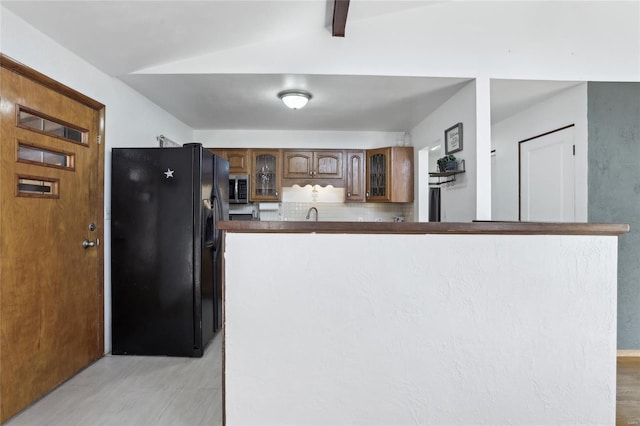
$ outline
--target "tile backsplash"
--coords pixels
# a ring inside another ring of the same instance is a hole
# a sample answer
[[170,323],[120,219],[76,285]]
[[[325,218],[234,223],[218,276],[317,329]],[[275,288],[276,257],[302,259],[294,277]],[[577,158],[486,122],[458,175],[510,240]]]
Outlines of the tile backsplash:
[[256,203],[248,205],[231,205],[230,210],[236,213],[252,213],[257,214],[261,221],[300,221],[315,220],[315,212],[311,213],[310,219],[306,219],[307,213],[312,206],[318,210],[318,221],[375,222],[375,221],[392,222],[398,218],[402,221],[410,222],[414,221],[413,203],[344,203],[344,188],[322,187],[317,185],[301,187],[297,186],[282,188],[282,202],[276,203]]
[[[395,217],[402,217],[405,221],[409,222],[413,221],[413,203],[325,203],[303,202],[282,202],[278,212],[261,212],[261,220],[273,220],[306,221],[306,217],[308,210],[312,207],[317,207],[319,221],[358,221],[373,222],[378,221],[389,222],[393,222]],[[315,219],[315,211],[311,214],[310,221]]]

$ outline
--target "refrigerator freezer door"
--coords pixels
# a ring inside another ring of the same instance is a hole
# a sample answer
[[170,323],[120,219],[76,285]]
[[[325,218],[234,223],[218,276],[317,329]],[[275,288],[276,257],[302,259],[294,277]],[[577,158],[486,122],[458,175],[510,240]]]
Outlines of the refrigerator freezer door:
[[112,312],[113,336],[112,353],[118,354],[194,356],[199,354],[194,325],[195,306],[198,298],[194,291],[195,268],[198,262],[195,250],[200,246],[200,239],[194,241],[194,224],[199,222],[200,211],[194,212],[194,194],[200,191],[193,187],[194,178],[199,172],[193,161],[193,150],[181,148],[170,149],[152,148],[113,148],[112,160]]

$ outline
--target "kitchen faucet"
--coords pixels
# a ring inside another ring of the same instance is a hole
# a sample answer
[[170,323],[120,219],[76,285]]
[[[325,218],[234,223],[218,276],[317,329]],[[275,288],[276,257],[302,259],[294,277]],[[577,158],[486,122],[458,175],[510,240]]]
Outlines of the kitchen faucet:
[[312,210],[315,211],[315,220],[317,223],[318,219],[318,211],[316,207],[310,207],[308,211],[306,217],[307,220],[310,219],[310,215]]

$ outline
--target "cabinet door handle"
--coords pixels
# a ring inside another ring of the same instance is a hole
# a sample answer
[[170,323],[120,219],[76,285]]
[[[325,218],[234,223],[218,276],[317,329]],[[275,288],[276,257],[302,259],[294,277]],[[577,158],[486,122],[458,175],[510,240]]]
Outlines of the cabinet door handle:
[[366,197],[369,198],[369,192],[366,192]]
[[351,197],[351,193],[349,192],[347,192],[347,197]]
[[313,175],[313,172],[311,170],[307,173],[311,176]]
[[275,191],[275,195],[277,198],[278,194],[278,191]]

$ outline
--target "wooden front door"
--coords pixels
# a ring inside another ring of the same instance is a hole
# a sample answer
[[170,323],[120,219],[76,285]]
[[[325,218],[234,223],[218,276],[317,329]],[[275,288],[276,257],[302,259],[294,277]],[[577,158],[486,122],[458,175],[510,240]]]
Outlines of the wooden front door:
[[0,317],[0,421],[6,420],[102,355],[104,351],[103,334],[103,171],[104,145],[99,143],[103,130],[104,106],[50,79],[3,56],[0,71]]

